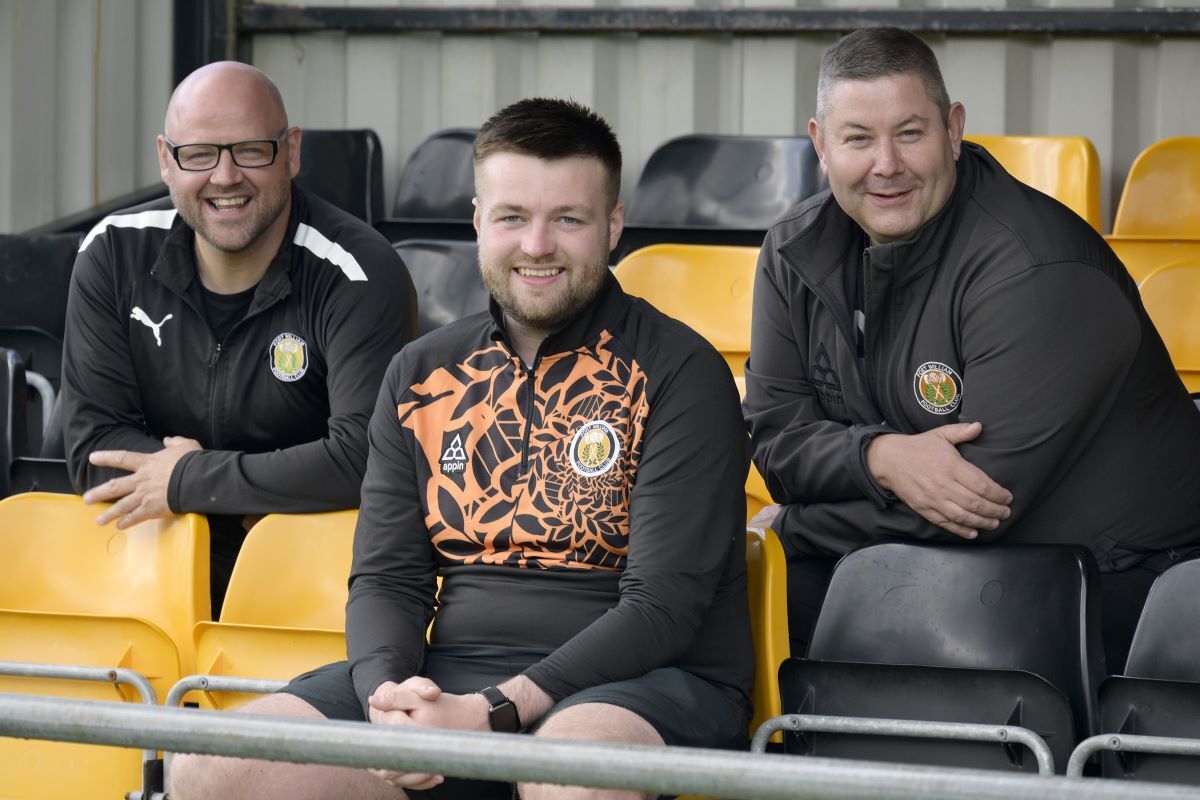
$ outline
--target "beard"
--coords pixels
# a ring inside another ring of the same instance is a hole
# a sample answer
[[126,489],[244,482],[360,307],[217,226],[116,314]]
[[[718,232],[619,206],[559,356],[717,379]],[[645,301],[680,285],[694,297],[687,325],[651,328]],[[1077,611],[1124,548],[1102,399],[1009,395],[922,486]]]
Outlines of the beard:
[[[482,278],[492,296],[508,318],[534,330],[551,331],[562,327],[576,317],[594,301],[603,286],[609,270],[606,255],[579,265],[562,259],[545,259],[511,258],[498,265],[486,263],[481,250],[480,257],[480,269]],[[555,287],[554,293],[543,296],[513,288],[513,269],[518,265],[534,267],[551,263],[566,267],[565,285]]]
[[222,224],[204,212],[208,201],[195,195],[185,196],[174,187],[170,186],[170,196],[178,213],[195,233],[215,249],[228,253],[242,252],[255,243],[289,206],[291,197],[291,182],[287,181],[280,185],[249,193],[250,214],[236,225]]

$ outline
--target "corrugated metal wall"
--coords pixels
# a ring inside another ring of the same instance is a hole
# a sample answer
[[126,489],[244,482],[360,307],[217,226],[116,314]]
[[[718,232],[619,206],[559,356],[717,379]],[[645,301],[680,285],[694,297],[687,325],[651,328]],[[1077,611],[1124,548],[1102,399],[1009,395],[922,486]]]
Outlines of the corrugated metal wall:
[[[821,53],[835,38],[826,34],[773,37],[730,36],[353,34],[327,33],[255,36],[251,60],[279,83],[293,123],[308,127],[372,127],[384,143],[388,205],[406,158],[425,136],[444,127],[477,126],[497,107],[531,94],[571,96],[596,108],[614,124],[624,147],[626,197],[650,152],[668,138],[690,132],[777,134],[804,132],[814,103],[816,73]],[[170,4],[153,0],[0,0],[0,115],[0,162],[0,230],[19,230],[158,179],[151,147],[170,89]],[[952,96],[967,105],[969,133],[1084,134],[1096,144],[1103,166],[1104,215],[1110,223],[1125,173],[1138,151],[1167,136],[1200,134],[1200,42],[1195,39],[931,36]],[[754,0],[753,6],[819,5],[848,7],[997,6],[995,2],[945,4],[912,0],[810,4]],[[1097,6],[1099,1],[1016,2],[1009,6]],[[398,5],[386,0],[320,1],[308,5]],[[711,7],[743,4],[698,0],[681,4]],[[1200,6],[1200,0],[1172,0],[1171,6]],[[568,6],[569,0],[522,4]]]
[[171,89],[171,4],[160,0],[0,0],[0,232],[17,232],[145,186],[159,179],[153,145]]

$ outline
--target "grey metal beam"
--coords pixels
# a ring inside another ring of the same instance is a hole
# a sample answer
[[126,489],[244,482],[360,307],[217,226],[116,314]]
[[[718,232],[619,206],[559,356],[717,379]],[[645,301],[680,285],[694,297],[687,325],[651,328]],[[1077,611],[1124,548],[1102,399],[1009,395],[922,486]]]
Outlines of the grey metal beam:
[[1088,760],[1096,752],[1105,751],[1200,757],[1200,739],[1126,734],[1101,734],[1084,740],[1078,744],[1069,759],[1066,775],[1074,777],[1081,776]]
[[507,734],[479,733],[262,716],[0,694],[0,735],[63,740],[289,761],[417,771],[492,780],[545,782],[685,794],[704,794],[744,800],[802,800],[806,798],[940,799],[968,797],[1001,800],[1017,797],[1082,800],[1149,800],[1196,797],[1194,787],[1038,776],[710,750],[571,742]]
[[1200,10],[1189,8],[920,8],[891,8],[887,9],[797,8],[535,7],[373,7],[295,6],[249,3],[239,7],[237,23],[239,37],[253,34],[334,30],[377,33],[428,32],[478,33],[523,32],[594,35],[600,33],[781,35],[846,32],[864,27],[891,25],[918,32],[985,35],[1028,34],[1103,36],[1189,35],[1200,32]]

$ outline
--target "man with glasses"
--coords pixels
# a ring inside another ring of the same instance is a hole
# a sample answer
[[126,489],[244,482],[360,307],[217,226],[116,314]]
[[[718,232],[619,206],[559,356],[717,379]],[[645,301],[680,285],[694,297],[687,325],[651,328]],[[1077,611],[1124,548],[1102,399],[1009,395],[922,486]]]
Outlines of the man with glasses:
[[356,507],[366,459],[366,425],[387,362],[415,333],[415,295],[405,267],[390,245],[365,223],[292,185],[300,165],[301,130],[289,125],[279,91],[263,73],[242,63],[224,62],[201,67],[182,82],[172,96],[157,147],[161,175],[171,197],[105,217],[84,239],[75,266],[68,305],[63,370],[63,405],[68,461],[74,483],[88,503],[114,501],[97,519],[124,528],[147,519],[191,511],[210,515],[213,609],[215,616],[248,523],[271,512],[309,512]]

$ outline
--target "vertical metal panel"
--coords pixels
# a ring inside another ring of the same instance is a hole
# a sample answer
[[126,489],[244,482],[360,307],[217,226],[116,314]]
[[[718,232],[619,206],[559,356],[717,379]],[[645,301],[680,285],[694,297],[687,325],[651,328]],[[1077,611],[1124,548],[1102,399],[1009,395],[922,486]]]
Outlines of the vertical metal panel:
[[0,128],[0,232],[18,231],[41,224],[158,180],[153,144],[170,90],[171,13],[169,5],[157,0],[48,0],[44,2],[0,1],[0,104],[5,109]]
[[[293,122],[308,127],[373,127],[384,141],[386,194],[390,202],[405,160],[426,136],[446,127],[477,126],[499,106],[531,94],[569,95],[594,106],[615,125],[625,151],[624,192],[627,198],[651,151],[670,137],[688,133],[803,134],[814,105],[817,66],[833,35],[737,36],[470,34],[350,34],[333,31],[307,34],[263,34],[250,41],[253,62],[279,83]],[[0,231],[21,230],[158,180],[152,143],[171,88],[171,4],[155,0],[0,0]],[[1103,165],[1104,217],[1111,219],[1125,175],[1137,153],[1159,138],[1200,133],[1200,103],[1190,102],[1200,78],[1200,42],[1193,38],[930,35],[952,95],[967,106],[968,130],[975,133],[1082,134],[1095,142]],[[672,0],[653,4],[689,7],[812,6],[807,0]],[[1096,6],[1102,0],[958,0],[953,7]],[[826,0],[822,6],[846,8],[941,8],[942,0]],[[639,6],[639,0],[521,0],[523,6]],[[396,0],[305,0],[301,5],[400,5]],[[409,0],[405,5],[446,6],[451,0]],[[1200,0],[1171,0],[1170,6],[1200,6]],[[1107,0],[1108,6],[1131,7],[1127,0]]]

